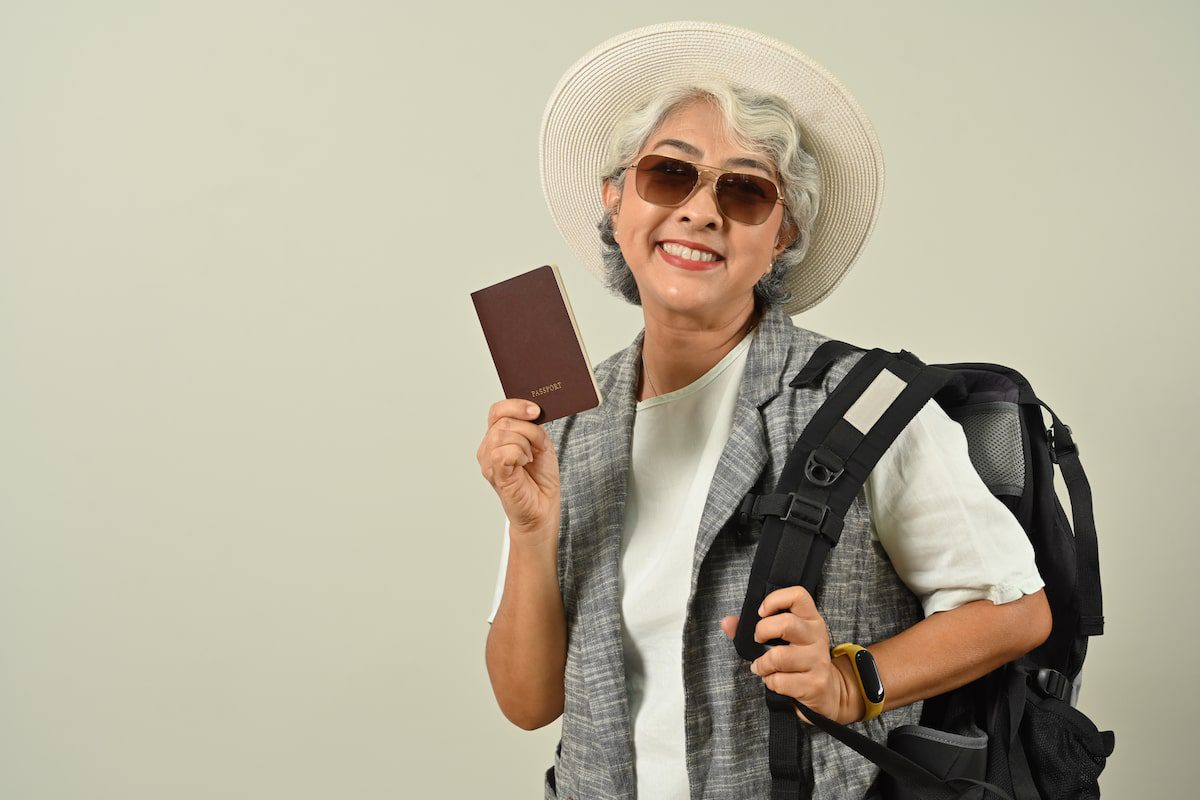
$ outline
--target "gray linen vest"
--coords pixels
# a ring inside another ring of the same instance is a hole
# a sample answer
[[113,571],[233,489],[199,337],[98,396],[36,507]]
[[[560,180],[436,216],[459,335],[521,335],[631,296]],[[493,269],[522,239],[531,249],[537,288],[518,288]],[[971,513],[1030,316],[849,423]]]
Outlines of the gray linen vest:
[[[684,686],[687,766],[692,800],[741,800],[770,797],[768,750],[769,719],[760,678],[751,673],[719,626],[721,618],[741,611],[755,546],[738,543],[733,533],[738,505],[747,491],[773,491],[789,451],[809,419],[861,354],[852,352],[832,365],[821,388],[796,389],[787,385],[825,337],[795,325],[779,306],[768,307],[748,352],[730,435],[716,468],[698,530],[681,652]],[[605,400],[600,407],[546,424],[560,463],[562,495],[558,569],[569,630],[561,740],[544,779],[545,798],[632,800],[636,795],[632,735],[624,673],[621,626],[619,563],[643,329],[631,345],[594,367]],[[834,642],[874,643],[895,635],[924,617],[919,601],[900,580],[879,544],[873,541],[865,493],[861,491],[848,513],[838,546],[832,550],[816,600]],[[814,780],[814,800],[861,798],[878,771],[873,764],[816,729],[805,725],[804,756]],[[890,729],[919,720],[920,702],[854,726],[862,733],[882,742]]]

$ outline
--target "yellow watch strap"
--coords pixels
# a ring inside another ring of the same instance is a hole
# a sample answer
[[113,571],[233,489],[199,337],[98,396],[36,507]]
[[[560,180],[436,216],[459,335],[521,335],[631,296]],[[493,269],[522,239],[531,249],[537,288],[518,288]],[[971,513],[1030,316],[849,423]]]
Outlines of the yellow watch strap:
[[867,695],[855,656],[858,652],[867,649],[859,645],[851,643],[843,643],[832,649],[831,658],[836,658],[843,655],[847,655],[857,682],[860,693],[863,697],[866,708],[866,713],[862,721],[867,721],[879,716],[883,709],[883,702],[873,703]]

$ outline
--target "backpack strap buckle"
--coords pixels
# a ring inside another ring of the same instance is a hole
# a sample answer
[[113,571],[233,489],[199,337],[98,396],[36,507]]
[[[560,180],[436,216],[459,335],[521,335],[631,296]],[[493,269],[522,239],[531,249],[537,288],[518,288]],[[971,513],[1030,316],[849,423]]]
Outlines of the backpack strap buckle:
[[1069,454],[1079,454],[1079,448],[1071,436],[1072,432],[1070,426],[1064,423],[1062,425],[1064,436],[1056,441],[1055,430],[1053,426],[1047,429],[1046,434],[1051,461],[1057,465],[1061,456]]
[[828,504],[812,501],[794,492],[759,495],[750,492],[744,496],[738,509],[739,539],[745,541],[754,541],[758,538],[746,530],[752,521],[761,520],[768,515],[779,517],[784,523],[794,525],[824,537],[834,546],[839,541],[844,522],[836,513],[832,513]]
[[738,525],[735,531],[738,542],[744,544],[751,544],[757,542],[760,533],[752,528],[752,522],[762,519],[762,512],[758,511],[756,507],[761,496],[750,492],[743,497],[737,513],[738,519]]
[[753,521],[761,520],[763,516],[763,512],[759,509],[760,501],[766,495],[760,495],[750,492],[745,495],[742,500],[739,507],[738,514],[739,523],[742,527],[746,527]]
[[1030,676],[1035,687],[1044,696],[1067,702],[1072,706],[1076,706],[1081,682],[1071,680],[1056,670],[1048,668],[1041,668]]
[[830,514],[830,508],[828,504],[814,502],[803,497],[794,492],[788,492],[789,501],[786,510],[780,517],[783,522],[792,524],[822,536],[829,540],[832,545],[836,545],[839,541],[843,523],[839,516]]

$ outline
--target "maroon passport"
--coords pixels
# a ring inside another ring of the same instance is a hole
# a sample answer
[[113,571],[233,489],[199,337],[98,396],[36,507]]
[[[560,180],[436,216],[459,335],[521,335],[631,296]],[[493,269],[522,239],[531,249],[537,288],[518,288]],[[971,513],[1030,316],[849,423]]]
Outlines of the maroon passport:
[[470,293],[506,397],[528,399],[539,405],[541,412],[534,421],[539,424],[597,407],[602,399],[557,266],[549,264]]

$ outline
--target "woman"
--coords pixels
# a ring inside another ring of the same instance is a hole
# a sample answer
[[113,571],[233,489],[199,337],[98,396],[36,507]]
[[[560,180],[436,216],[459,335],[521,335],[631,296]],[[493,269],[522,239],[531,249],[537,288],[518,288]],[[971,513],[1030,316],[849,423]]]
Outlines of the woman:
[[[739,542],[729,527],[742,496],[754,487],[773,487],[796,436],[858,356],[846,356],[831,369],[821,390],[797,391],[787,385],[824,337],[794,325],[789,316],[816,304],[840,282],[873,224],[882,184],[882,163],[871,127],[844,88],[800,53],[756,33],[707,23],[671,23],[624,33],[586,54],[558,84],[543,123],[543,179],[552,212],[571,245],[616,294],[642,307],[646,325],[631,345],[594,368],[606,402],[599,408],[538,427],[536,406],[509,398],[493,404],[477,460],[507,514],[505,549],[486,657],[493,688],[503,713],[524,729],[540,728],[563,715],[563,735],[545,786],[547,797],[767,797],[770,790],[762,684],[883,742],[889,729],[918,721],[921,700],[961,685],[1038,645],[1050,632],[1049,614],[1028,541],[1014,518],[988,491],[970,464],[963,433],[932,401],[879,462],[849,516],[815,599],[798,586],[768,594],[756,628],[758,641],[787,640],[748,666],[731,645],[755,548]],[[815,798],[862,797],[876,768],[811,728],[802,747]],[[869,646],[887,691],[883,713],[873,719],[848,658],[830,656],[836,641]],[[600,243],[584,244],[584,230],[599,225]],[[580,175],[601,177],[597,199]]]

